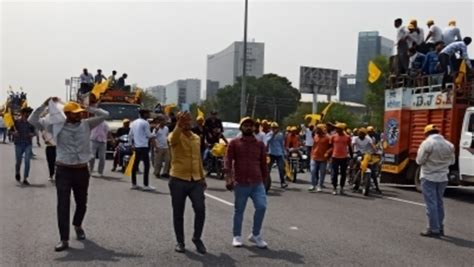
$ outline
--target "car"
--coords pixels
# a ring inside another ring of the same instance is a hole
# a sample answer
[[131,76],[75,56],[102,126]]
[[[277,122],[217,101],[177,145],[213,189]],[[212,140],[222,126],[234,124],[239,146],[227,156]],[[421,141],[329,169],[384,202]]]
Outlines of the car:
[[223,122],[223,126],[224,130],[223,134],[226,139],[230,142],[233,139],[239,136],[241,132],[240,131],[240,125],[237,123],[227,122]]

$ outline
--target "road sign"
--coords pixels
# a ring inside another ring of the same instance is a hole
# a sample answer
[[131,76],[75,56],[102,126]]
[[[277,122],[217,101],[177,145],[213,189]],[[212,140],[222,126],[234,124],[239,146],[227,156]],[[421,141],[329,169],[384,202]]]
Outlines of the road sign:
[[338,70],[330,69],[319,68],[300,66],[300,92],[303,93],[313,94],[314,93],[326,95],[337,95],[337,89],[339,72]]

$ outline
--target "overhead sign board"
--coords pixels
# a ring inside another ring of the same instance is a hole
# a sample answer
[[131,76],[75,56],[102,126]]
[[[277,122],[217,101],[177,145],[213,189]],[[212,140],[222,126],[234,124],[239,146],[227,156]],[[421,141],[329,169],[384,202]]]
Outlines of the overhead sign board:
[[339,70],[319,68],[300,66],[300,92],[303,93],[313,94],[314,93],[326,95],[337,95],[337,89],[339,74]]

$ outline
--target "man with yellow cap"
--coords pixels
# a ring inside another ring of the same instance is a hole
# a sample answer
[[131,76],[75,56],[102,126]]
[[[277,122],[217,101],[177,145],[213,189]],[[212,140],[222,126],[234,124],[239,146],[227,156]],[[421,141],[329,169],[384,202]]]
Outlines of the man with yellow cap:
[[434,49],[436,43],[443,41],[443,34],[442,30],[439,26],[435,25],[434,21],[430,19],[430,20],[427,21],[427,26],[429,30],[428,34],[425,41],[426,41],[427,46],[432,50]]
[[442,33],[443,39],[444,44],[447,45],[457,41],[462,41],[461,33],[459,28],[456,26],[456,22],[455,20],[451,20],[448,24],[448,27],[445,28]]
[[335,125],[336,133],[331,136],[330,139],[331,148],[326,154],[332,156],[332,175],[333,195],[337,195],[338,177],[340,171],[341,175],[339,187],[339,194],[344,195],[344,188],[346,180],[346,176],[348,164],[348,160],[351,156],[352,159],[352,153],[351,138],[344,132],[345,128],[345,123],[338,123]]
[[425,52],[418,49],[421,49],[423,45],[425,40],[424,36],[424,32],[423,28],[419,27],[418,26],[417,21],[416,19],[412,19],[407,27],[409,31],[409,35],[412,42],[409,46],[409,48],[413,47],[413,46],[417,47],[417,50],[421,52]]
[[234,204],[233,235],[232,246],[239,247],[243,246],[242,233],[242,223],[244,213],[248,199],[252,199],[255,210],[252,232],[247,239],[251,242],[255,243],[257,247],[263,249],[267,248],[267,243],[262,239],[261,230],[267,206],[267,201],[264,184],[264,180],[268,175],[268,169],[267,169],[265,145],[256,139],[254,133],[254,120],[249,117],[244,117],[240,123],[241,136],[232,140],[229,144],[225,159],[226,186],[228,190],[234,190],[235,199]]
[[278,169],[281,186],[281,188],[289,187],[285,181],[284,167],[285,153],[285,144],[283,133],[280,132],[278,123],[274,122],[271,125],[272,131],[268,134],[267,139],[267,146],[268,154],[270,158],[269,167],[269,174],[274,163],[276,163]]
[[[87,197],[90,175],[88,167],[88,163],[91,158],[91,148],[89,145],[91,130],[103,122],[108,117],[109,113],[103,109],[97,108],[91,106],[85,109],[75,102],[70,102],[66,103],[63,110],[66,117],[66,121],[60,125],[47,125],[40,122],[40,116],[46,109],[50,100],[56,102],[60,100],[55,97],[46,100],[42,106],[35,110],[28,120],[38,128],[44,128],[53,133],[53,137],[56,144],[56,179],[58,224],[60,235],[60,242],[55,246],[55,251],[62,251],[69,248],[70,203],[71,191],[73,191],[76,204],[76,208],[73,221],[74,227],[78,240],[84,240],[86,236],[82,226],[82,222],[86,213]],[[88,112],[94,114],[94,117],[87,118],[82,114]]]
[[416,161],[421,167],[420,177],[421,181],[422,192],[426,206],[426,212],[428,220],[428,228],[420,233],[423,237],[439,237],[444,234],[444,207],[443,198],[444,192],[448,183],[448,179],[449,167],[455,163],[455,147],[441,135],[439,130],[436,125],[430,124],[425,127],[424,131],[426,138],[419,147],[417,154]]
[[310,167],[311,171],[311,186],[308,191],[311,192],[321,192],[324,182],[326,174],[326,169],[328,158],[327,152],[330,148],[330,140],[329,136],[325,132],[325,124],[318,124],[316,127],[316,133],[314,137],[314,141],[311,153],[311,163]]

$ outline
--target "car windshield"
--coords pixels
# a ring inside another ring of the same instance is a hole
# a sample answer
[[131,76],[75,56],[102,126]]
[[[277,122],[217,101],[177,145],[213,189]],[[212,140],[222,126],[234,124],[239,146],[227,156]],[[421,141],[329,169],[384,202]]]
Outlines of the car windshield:
[[233,139],[233,138],[237,137],[240,132],[241,131],[237,128],[224,128],[224,130],[223,134],[226,139]]
[[116,104],[107,104],[103,103],[99,105],[99,107],[109,112],[109,116],[107,120],[122,120],[126,118],[131,120],[135,119],[139,117],[139,107],[138,105]]

